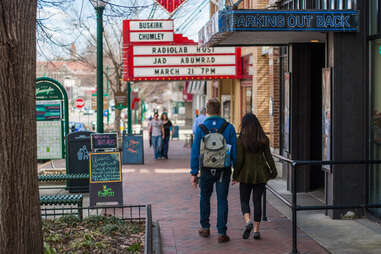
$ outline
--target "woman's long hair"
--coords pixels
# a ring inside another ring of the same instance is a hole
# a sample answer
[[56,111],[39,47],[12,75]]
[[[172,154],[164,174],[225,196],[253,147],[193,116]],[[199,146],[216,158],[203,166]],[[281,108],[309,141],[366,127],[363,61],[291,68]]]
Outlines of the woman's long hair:
[[163,121],[165,120],[168,121],[169,120],[167,114],[166,113],[162,113],[160,118],[162,122]]
[[252,153],[256,153],[264,150],[265,147],[268,141],[268,139],[264,132],[262,127],[257,117],[252,113],[248,113],[244,115],[244,116],[241,123],[241,129],[240,134],[238,140],[244,147],[246,150]]

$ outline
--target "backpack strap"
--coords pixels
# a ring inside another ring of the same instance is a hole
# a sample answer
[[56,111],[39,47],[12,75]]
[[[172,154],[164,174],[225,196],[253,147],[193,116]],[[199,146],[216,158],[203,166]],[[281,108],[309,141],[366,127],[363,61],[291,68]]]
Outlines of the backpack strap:
[[229,124],[226,120],[221,127],[217,132],[221,134],[223,133],[226,128]]
[[210,132],[204,124],[200,124],[199,126],[205,134],[206,135],[210,133]]

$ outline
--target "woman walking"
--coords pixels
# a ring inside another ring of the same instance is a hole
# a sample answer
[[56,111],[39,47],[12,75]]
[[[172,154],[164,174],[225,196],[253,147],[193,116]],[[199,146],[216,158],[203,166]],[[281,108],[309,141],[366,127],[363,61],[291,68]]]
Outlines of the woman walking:
[[[163,143],[161,153],[162,158],[167,159],[168,159],[168,152],[170,136],[170,132],[172,129],[172,124],[168,117],[166,113],[162,113],[161,118],[161,119],[163,126],[164,132]],[[172,134],[173,136],[173,133]]]
[[249,206],[251,192],[254,206],[254,239],[260,239],[259,225],[260,226],[262,206],[261,205],[261,199],[267,181],[276,177],[277,173],[274,161],[271,154],[269,144],[269,140],[265,134],[259,121],[255,115],[251,113],[247,113],[242,119],[240,135],[239,136],[237,146],[237,160],[234,169],[232,185],[239,182],[240,194],[241,210],[246,224],[243,231],[243,238],[248,239],[253,228],[250,215],[250,204]]

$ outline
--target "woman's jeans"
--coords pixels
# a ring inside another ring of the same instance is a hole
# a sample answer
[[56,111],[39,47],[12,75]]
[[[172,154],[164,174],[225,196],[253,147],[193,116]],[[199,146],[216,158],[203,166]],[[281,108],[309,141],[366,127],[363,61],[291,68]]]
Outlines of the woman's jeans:
[[[231,174],[231,169],[227,169],[212,175],[211,170],[201,170],[200,185],[201,192],[200,199],[200,223],[203,229],[209,229],[210,227],[209,216],[210,218],[210,198],[212,194],[214,183],[216,187],[217,199],[217,227],[219,235],[225,235],[227,228],[226,226],[228,217],[228,202],[227,198],[228,196],[229,186]],[[223,174],[221,178],[221,173]]]
[[154,151],[154,155],[155,159],[159,159],[157,158],[161,157],[161,153],[160,149],[161,151],[162,140],[161,136],[152,136],[152,143]]
[[162,153],[161,155],[166,158],[168,158],[168,154],[169,142],[170,137],[168,136],[163,139],[162,148]]
[[262,204],[261,199],[265,189],[265,183],[256,184],[252,184],[240,183],[240,195],[241,209],[243,216],[246,212],[250,214],[250,204],[249,206],[251,192],[252,193],[253,191],[254,216],[254,221],[256,222],[260,222],[261,220]]

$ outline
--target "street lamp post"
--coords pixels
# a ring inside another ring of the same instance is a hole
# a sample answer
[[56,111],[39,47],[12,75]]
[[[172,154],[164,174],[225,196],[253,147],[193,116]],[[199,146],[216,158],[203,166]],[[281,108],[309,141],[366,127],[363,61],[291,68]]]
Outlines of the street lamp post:
[[96,11],[97,19],[97,76],[97,133],[104,133],[103,114],[103,43],[103,12],[107,4],[107,0],[90,0]]

